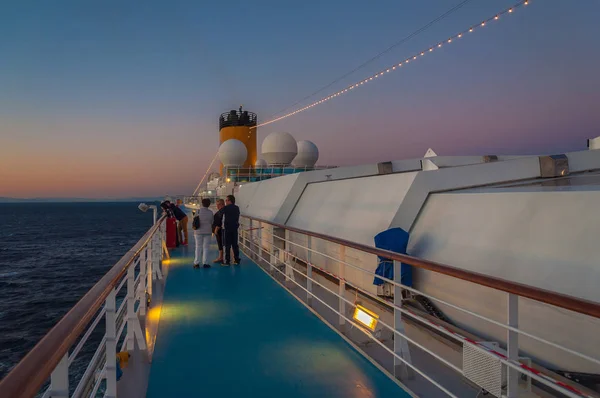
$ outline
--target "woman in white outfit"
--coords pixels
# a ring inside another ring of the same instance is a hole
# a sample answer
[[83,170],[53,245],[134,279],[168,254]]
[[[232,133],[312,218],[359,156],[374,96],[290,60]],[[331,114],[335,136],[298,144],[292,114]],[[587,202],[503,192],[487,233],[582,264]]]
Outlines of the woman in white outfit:
[[199,268],[201,259],[204,268],[208,268],[212,267],[208,263],[207,259],[210,242],[212,236],[213,212],[208,208],[211,203],[210,199],[204,198],[206,199],[202,199],[202,208],[199,209],[193,220],[192,226],[194,230],[195,246],[195,251],[194,268]]

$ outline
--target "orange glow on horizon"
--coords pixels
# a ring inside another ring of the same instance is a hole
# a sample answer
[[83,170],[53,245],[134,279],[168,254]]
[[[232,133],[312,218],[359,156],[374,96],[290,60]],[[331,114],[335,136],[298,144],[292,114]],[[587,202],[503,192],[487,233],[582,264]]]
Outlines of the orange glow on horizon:
[[[173,127],[158,124],[150,126],[146,123],[117,123],[110,125],[102,121],[75,120],[69,121],[39,121],[3,119],[2,144],[0,148],[0,197],[27,198],[116,198],[158,196],[192,190],[198,181],[198,170],[209,165],[203,161],[204,155],[211,156],[214,148],[218,146],[218,133],[195,137],[190,140],[196,143],[214,141],[214,145],[202,146],[202,154],[196,157],[184,156],[172,149],[173,140],[166,132],[172,131]],[[184,134],[178,133],[182,142],[188,141]],[[202,129],[209,132],[215,128],[208,126]],[[178,172],[173,172],[175,166]]]

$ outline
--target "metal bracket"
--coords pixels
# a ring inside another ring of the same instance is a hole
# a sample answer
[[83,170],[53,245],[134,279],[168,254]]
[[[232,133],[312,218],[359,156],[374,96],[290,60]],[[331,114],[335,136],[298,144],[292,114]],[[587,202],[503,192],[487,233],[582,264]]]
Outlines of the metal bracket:
[[389,174],[393,173],[393,165],[391,161],[389,162],[382,162],[377,164],[378,170],[378,174],[380,175]]
[[569,175],[569,165],[567,156],[563,154],[558,155],[542,156],[539,157],[540,171],[540,176],[543,178],[549,178],[556,177],[565,176]]

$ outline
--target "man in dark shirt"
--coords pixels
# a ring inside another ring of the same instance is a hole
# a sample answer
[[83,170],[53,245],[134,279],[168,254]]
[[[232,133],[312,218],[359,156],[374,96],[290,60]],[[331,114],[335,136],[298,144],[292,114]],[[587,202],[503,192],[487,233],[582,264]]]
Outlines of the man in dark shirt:
[[240,263],[240,259],[238,241],[238,233],[240,212],[239,207],[235,205],[235,197],[232,195],[227,195],[225,202],[225,207],[221,210],[223,215],[223,232],[225,251],[225,265],[229,265],[231,257],[231,249],[233,249],[234,260],[234,264],[237,265]]
[[223,214],[222,210],[225,206],[224,199],[219,199],[216,201],[217,211],[214,216],[213,223],[213,232],[215,236],[218,246],[219,254],[218,258],[213,263],[223,263],[223,241],[222,224]]

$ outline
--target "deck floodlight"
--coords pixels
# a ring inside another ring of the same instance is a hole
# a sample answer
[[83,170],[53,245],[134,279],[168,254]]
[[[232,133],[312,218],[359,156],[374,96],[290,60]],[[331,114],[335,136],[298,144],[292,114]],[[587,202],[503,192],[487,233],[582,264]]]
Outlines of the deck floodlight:
[[378,315],[362,306],[360,304],[356,304],[356,305],[353,317],[354,320],[361,325],[374,332],[378,321],[379,317]]
[[147,212],[150,209],[154,210],[153,211],[153,218],[155,224],[157,220],[157,206],[155,205],[148,205],[145,203],[141,203],[138,205],[138,209],[143,212]]

